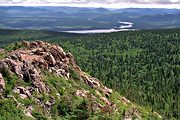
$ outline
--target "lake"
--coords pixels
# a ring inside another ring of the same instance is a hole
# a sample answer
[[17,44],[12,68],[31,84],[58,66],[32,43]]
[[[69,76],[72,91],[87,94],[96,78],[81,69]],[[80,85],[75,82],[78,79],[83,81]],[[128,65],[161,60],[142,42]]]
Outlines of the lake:
[[75,33],[79,33],[83,34],[90,33],[108,33],[115,32],[124,31],[137,30],[135,29],[130,29],[133,27],[133,23],[131,22],[117,22],[121,25],[118,27],[117,27],[109,29],[101,29],[87,30],[78,30],[68,31],[64,31],[62,32]]

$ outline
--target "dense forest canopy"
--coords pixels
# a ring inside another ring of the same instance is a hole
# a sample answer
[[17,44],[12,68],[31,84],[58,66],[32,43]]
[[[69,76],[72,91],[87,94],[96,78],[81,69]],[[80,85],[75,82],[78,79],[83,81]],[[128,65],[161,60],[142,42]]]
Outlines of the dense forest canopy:
[[87,72],[91,75],[96,77],[102,80],[107,86],[112,88],[118,91],[132,101],[140,104],[145,106],[149,106],[153,110],[160,112],[162,116],[168,119],[180,119],[180,51],[180,29],[170,29],[168,30],[159,30],[137,31],[119,32],[115,33],[103,34],[94,34],[84,35],[61,33],[38,31],[26,30],[22,31],[4,30],[0,30],[0,48],[7,44],[12,43],[16,41],[29,40],[43,40],[52,42],[60,44],[65,50],[69,51],[74,54],[77,58],[78,63],[83,70]]

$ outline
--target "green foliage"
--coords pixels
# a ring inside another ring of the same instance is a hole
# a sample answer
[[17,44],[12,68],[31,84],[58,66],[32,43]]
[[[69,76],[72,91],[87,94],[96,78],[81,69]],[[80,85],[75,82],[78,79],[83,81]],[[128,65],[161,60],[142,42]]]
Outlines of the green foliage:
[[[86,111],[85,107],[86,102],[80,98],[75,96],[74,93],[75,95],[76,90],[81,89],[83,89],[83,85],[82,87],[81,84],[75,83],[74,80],[65,80],[65,79],[49,73],[46,73],[44,80],[49,85],[51,85],[51,90],[53,90],[52,93],[60,93],[61,97],[60,96],[60,100],[56,100],[56,104],[52,107],[51,111],[51,115],[52,113],[54,119],[56,119],[59,117],[57,116],[62,117],[65,119],[70,119],[85,118],[87,113],[89,112]],[[85,113],[84,113],[85,111],[87,112]]]
[[35,100],[34,102],[33,98],[28,98],[26,99],[22,99],[18,101],[26,106],[35,105]]
[[77,115],[77,119],[79,119],[80,120],[89,118],[90,111],[89,113],[88,111],[87,104],[88,104],[86,100],[84,98],[79,104],[74,111],[74,114]]
[[13,44],[11,44],[9,45],[4,48],[6,51],[11,51],[16,50],[21,48],[25,48],[25,47],[22,43],[18,42],[17,42]]
[[71,96],[72,97],[64,96],[62,99],[62,100],[56,102],[56,106],[55,104],[51,110],[51,112],[54,118],[58,118],[58,116],[60,116],[64,118],[70,118],[75,120],[79,119],[77,120],[82,120],[90,118],[90,116],[89,116],[91,112],[88,110],[86,100],[81,100],[80,102],[76,103],[71,102],[71,100],[75,101],[73,99],[75,98]]
[[20,108],[16,107],[16,105],[15,101],[6,99],[2,99],[1,101],[0,99],[0,107],[1,105],[0,110],[0,120],[33,120],[30,118],[26,117]]
[[76,38],[72,40],[60,41],[62,40],[56,42],[62,45],[61,46],[72,53],[76,57],[78,63],[83,70],[91,75],[103,80],[105,85],[118,91],[127,98],[134,102],[138,103],[144,106],[149,106],[152,110],[159,111],[165,118],[169,119],[174,118],[179,119],[180,115],[180,98],[179,100],[180,92],[179,86],[180,82],[179,80],[180,66],[179,62],[180,56],[180,30],[170,30],[157,30],[141,31],[117,32],[119,33],[101,34],[89,35],[82,37]]
[[80,78],[79,74],[73,69],[69,68],[69,72],[71,76],[70,77],[75,80],[79,80]]
[[[77,80],[67,80],[56,75],[46,72],[42,73],[43,78],[44,76],[43,81],[50,86],[51,90],[49,94],[45,94],[45,93],[40,94],[35,91],[34,92],[31,98],[21,99],[19,95],[17,94],[13,94],[19,103],[21,103],[24,107],[32,105],[34,109],[32,115],[38,120],[48,120],[49,115],[44,111],[44,107],[41,105],[45,103],[50,100],[50,98],[54,97],[55,99],[55,104],[50,108],[50,112],[52,119],[59,120],[63,119],[74,120],[83,120],[87,119],[92,120],[104,120],[102,119],[109,120],[118,120],[122,118],[121,113],[119,114],[118,112],[114,112],[110,114],[105,114],[99,109],[94,109],[93,105],[94,99],[89,96],[88,97],[83,99],[83,98],[76,96],[75,93],[77,90],[84,89],[88,91],[96,96],[95,91],[95,90],[90,87],[86,87],[88,86],[84,83]],[[110,99],[114,102],[113,103],[117,102],[120,95],[117,93],[113,93]],[[96,102],[103,104],[101,105],[105,105],[106,104],[97,97]],[[40,99],[42,104],[38,103],[34,101],[34,98]],[[60,96],[58,97],[57,98],[57,93],[59,93],[61,92]],[[120,111],[122,108],[118,106],[117,106]],[[124,109],[126,109],[130,106],[125,106]],[[15,114],[20,114],[16,112],[15,112]],[[10,116],[13,113],[9,113]],[[6,99],[8,100],[9,99],[10,101],[10,98]],[[10,109],[12,108],[8,108],[6,109]],[[22,118],[18,118],[16,119],[20,119]],[[12,106],[14,105],[9,104]],[[13,104],[15,104],[14,101]],[[122,102],[121,105],[123,105]],[[63,93],[62,91],[63,88]],[[102,96],[104,95],[99,95]]]
[[47,118],[41,113],[37,112],[33,112],[32,114],[34,118],[35,116],[36,120],[48,120],[48,118]]
[[[26,41],[36,40],[38,39],[58,43],[66,50],[70,51],[73,55],[77,57],[77,62],[83,70],[93,76],[98,78],[102,80],[105,85],[114,89],[121,93],[124,96],[134,102],[138,103],[143,106],[148,106],[148,111],[158,111],[166,119],[180,119],[180,86],[180,75],[179,77],[180,69],[180,62],[179,64],[180,56],[180,30],[176,29],[172,29],[168,30],[159,30],[137,31],[120,32],[116,33],[104,34],[98,34],[86,35],[75,38],[61,37],[63,36],[52,32],[34,31],[14,31],[10,30],[5,32],[4,34],[0,35],[1,41],[1,46],[17,41],[28,40]],[[53,96],[58,92],[63,96],[71,96],[75,91],[81,87],[91,91],[90,88],[80,82],[60,79],[55,76],[48,76],[47,80],[47,84],[53,89]],[[119,107],[125,110],[127,106],[120,105],[123,103],[117,103]],[[72,78],[77,78],[75,72]],[[72,115],[71,111],[67,116],[67,117]],[[111,97],[116,101],[117,97]],[[142,109],[144,112],[147,110]],[[73,86],[69,86],[70,83]]]
[[6,95],[12,94],[12,91],[18,78],[15,74],[10,73],[9,71],[5,69],[1,69],[0,71],[2,74],[5,80],[6,84],[5,83],[6,87],[5,85],[6,90],[5,91]]
[[5,47],[6,46],[8,45],[6,44],[11,44],[16,42],[25,41],[23,40],[28,41],[39,40],[43,40],[51,42],[56,41],[58,39],[64,40],[68,38],[69,39],[70,39],[77,36],[82,36],[78,34],[73,34],[63,33],[47,31],[33,30],[8,30],[0,29],[0,47],[4,47],[6,48],[8,50],[17,49],[17,47],[20,47],[19,45],[16,47],[17,46],[11,45],[9,47]]
[[[120,101],[119,100],[120,95],[116,92],[111,95],[110,98],[110,99],[112,102],[117,104],[118,110],[121,113],[115,112],[114,112],[110,114],[105,114],[100,111],[100,109],[96,109],[95,112],[93,107],[92,107],[94,100],[91,99],[91,97],[88,97],[84,99],[77,96],[75,96],[75,92],[78,90],[84,89],[88,91],[92,94],[96,96],[97,96],[95,90],[89,87],[84,83],[79,81],[80,80],[66,80],[53,74],[46,72],[45,72],[43,76],[44,76],[43,80],[50,86],[51,86],[51,93],[50,93],[52,96],[53,94],[56,99],[56,101],[55,105],[53,105],[50,112],[53,118],[54,119],[58,120],[59,119],[82,120],[87,119],[92,120],[107,119],[114,120],[118,120],[122,118],[122,112],[124,109],[128,109],[132,107],[133,106],[126,106]],[[144,108],[140,111],[147,116],[143,117],[146,118],[147,118],[150,113],[150,110],[144,110],[147,108]],[[105,105],[106,104],[102,101],[101,101],[99,97],[97,97],[96,102],[100,103],[103,105]],[[60,98],[56,98],[56,93],[60,93]],[[149,114],[146,113],[148,112]]]
[[5,53],[0,53],[0,59],[1,59],[5,57]]

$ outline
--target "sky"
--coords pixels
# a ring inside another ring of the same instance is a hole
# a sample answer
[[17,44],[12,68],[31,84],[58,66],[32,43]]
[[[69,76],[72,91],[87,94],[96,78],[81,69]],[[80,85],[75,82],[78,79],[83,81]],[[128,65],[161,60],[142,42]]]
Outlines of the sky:
[[113,8],[131,8],[129,7],[138,8],[176,8],[180,9],[180,0],[0,0],[0,5],[3,6],[39,6],[65,6],[82,7],[96,7]]

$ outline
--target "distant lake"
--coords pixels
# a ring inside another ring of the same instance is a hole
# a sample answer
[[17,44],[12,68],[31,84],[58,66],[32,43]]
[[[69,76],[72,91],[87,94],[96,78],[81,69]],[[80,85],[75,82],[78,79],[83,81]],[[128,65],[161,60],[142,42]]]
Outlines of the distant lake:
[[79,33],[83,34],[90,33],[109,33],[114,32],[125,31],[136,30],[134,29],[130,29],[133,27],[133,23],[131,22],[117,22],[121,25],[118,27],[117,27],[109,29],[101,29],[87,30],[78,30],[68,31],[64,31],[62,32],[73,33]]

